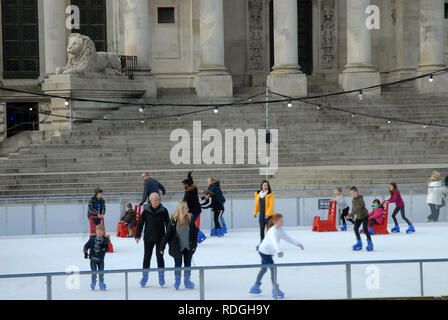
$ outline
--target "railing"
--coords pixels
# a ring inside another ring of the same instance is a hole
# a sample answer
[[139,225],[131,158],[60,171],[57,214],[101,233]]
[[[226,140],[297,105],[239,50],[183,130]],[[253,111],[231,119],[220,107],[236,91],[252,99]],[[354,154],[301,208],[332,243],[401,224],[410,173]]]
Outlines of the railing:
[[120,55],[119,57],[121,61],[122,69],[121,71],[131,80],[135,79],[134,78],[134,73],[136,69],[137,65],[137,56],[130,56]]
[[[346,299],[352,299],[352,276],[351,265],[380,264],[404,264],[415,263],[419,265],[420,296],[424,298],[424,288],[423,263],[431,263],[448,262],[448,259],[421,259],[399,260],[354,261],[322,262],[288,263],[284,264],[262,265],[239,265],[217,266],[201,266],[177,268],[132,269],[95,271],[86,271],[66,273],[67,272],[47,273],[23,274],[0,275],[0,279],[25,278],[46,277],[46,282],[47,300],[53,300],[52,287],[52,278],[60,276],[82,275],[101,274],[124,274],[125,292],[124,299],[129,300],[129,286],[128,277],[129,273],[153,272],[182,271],[188,270],[195,271],[199,271],[199,300],[205,300],[205,270],[212,270],[249,269],[257,269],[263,267],[273,269],[274,277],[274,283],[277,284],[277,277],[278,268],[305,267],[312,267],[345,265],[346,281]],[[274,298],[277,299],[277,285],[274,285]]]

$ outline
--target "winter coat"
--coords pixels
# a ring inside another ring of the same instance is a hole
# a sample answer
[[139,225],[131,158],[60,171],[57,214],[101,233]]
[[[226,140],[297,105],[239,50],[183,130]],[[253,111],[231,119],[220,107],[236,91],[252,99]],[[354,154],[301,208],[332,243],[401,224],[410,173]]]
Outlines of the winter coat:
[[191,213],[195,216],[199,215],[202,211],[201,206],[199,200],[199,192],[197,187],[194,183],[191,173],[190,171],[188,174],[187,183],[188,187],[185,190],[183,201],[187,203],[190,213]]
[[[273,193],[270,190],[267,195],[265,197],[265,217],[269,217],[274,215],[274,202],[275,198]],[[255,193],[255,208],[253,213],[255,217],[260,213],[260,206],[259,202],[261,189]]]
[[[177,233],[177,220],[171,219],[168,225],[167,231],[161,242],[160,249],[162,251],[164,251],[167,244],[169,244],[169,255],[176,259],[181,258],[182,256],[180,249],[179,239]],[[197,246],[198,230],[192,218],[189,226],[190,230],[190,250],[193,254],[195,251]]]
[[213,212],[217,212],[225,210],[224,209],[223,204],[219,201],[218,197],[214,194],[213,194],[209,197],[208,201],[205,197],[202,198],[200,202],[203,209],[206,209],[211,208]]
[[442,181],[440,180],[438,181],[434,181],[429,183],[428,186],[428,191],[427,198],[426,202],[429,204],[441,205],[442,203],[443,192]]
[[386,200],[390,203],[395,203],[395,204],[397,208],[404,207],[404,202],[399,191],[397,190],[395,191],[394,191],[389,200]]
[[369,219],[374,219],[376,220],[378,224],[382,224],[384,220],[384,209],[381,205],[380,207],[372,210],[369,214]]
[[128,225],[136,225],[137,221],[136,220],[136,215],[134,210],[133,209],[129,209],[131,210],[126,211],[124,215],[121,219],[122,221]]
[[356,219],[361,220],[362,220],[368,217],[368,210],[366,209],[364,200],[362,195],[360,195],[356,198],[353,198],[352,203],[352,212],[350,215],[351,218],[354,218],[356,215]]
[[167,209],[160,203],[159,207],[154,209],[151,205],[148,205],[143,212],[137,224],[135,238],[140,240],[142,233],[144,226],[144,241],[151,242],[160,242],[164,236],[167,227],[169,223],[169,214]]
[[109,244],[109,238],[105,236],[104,235],[101,239],[100,250],[99,254],[94,251],[94,247],[97,236],[96,235],[92,235],[84,246],[84,250],[83,251],[88,254],[90,259],[93,260],[100,262],[104,261],[104,257],[106,252],[108,252]]
[[[93,196],[89,202],[88,206],[88,210],[87,217],[90,219],[91,216],[96,216],[99,214],[104,215],[106,210],[105,201],[103,198],[99,199],[95,196]],[[101,209],[99,213],[98,212],[98,200],[100,201],[100,205]]]
[[161,194],[159,192],[159,190],[161,190],[163,195],[166,195],[166,188],[155,179],[151,178],[149,178],[144,184],[144,191],[142,199],[140,203],[140,205],[142,205],[148,200],[149,203],[149,196],[153,193]]
[[214,193],[217,197],[219,201],[223,204],[224,204],[226,200],[224,196],[220,186],[220,182],[218,181],[209,185],[208,190]]

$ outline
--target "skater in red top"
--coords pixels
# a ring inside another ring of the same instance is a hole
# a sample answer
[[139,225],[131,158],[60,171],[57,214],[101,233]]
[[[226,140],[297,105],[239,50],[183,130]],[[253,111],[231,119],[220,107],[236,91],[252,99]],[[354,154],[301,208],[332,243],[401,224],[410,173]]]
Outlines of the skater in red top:
[[401,213],[402,218],[409,226],[409,227],[406,231],[406,233],[411,233],[416,231],[410,221],[406,218],[404,202],[399,191],[396,183],[392,182],[389,186],[389,191],[392,197],[388,200],[386,200],[390,203],[395,203],[396,207],[393,212],[392,217],[394,221],[395,225],[395,227],[391,229],[392,234],[393,233],[399,233],[400,231],[399,225],[396,216],[400,211]]

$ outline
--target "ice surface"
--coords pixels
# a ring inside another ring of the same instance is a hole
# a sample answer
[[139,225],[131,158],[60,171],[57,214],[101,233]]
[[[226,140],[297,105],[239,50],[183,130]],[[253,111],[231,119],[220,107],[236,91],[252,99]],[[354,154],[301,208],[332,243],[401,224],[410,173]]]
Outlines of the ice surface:
[[[274,258],[276,263],[293,263],[306,262],[448,258],[446,246],[448,234],[448,223],[415,224],[416,233],[409,235],[405,233],[373,236],[375,252],[353,252],[350,247],[355,243],[354,231],[322,233],[311,232],[309,227],[287,227],[288,234],[301,241],[305,247],[304,252],[285,242],[280,243],[285,253],[284,258]],[[76,266],[82,271],[90,271],[89,260],[84,259],[82,249],[89,236],[85,234],[51,236],[20,236],[0,237],[0,274],[13,274],[55,272],[65,272],[68,266]],[[419,264],[411,264],[375,265],[355,265],[351,266],[352,280],[352,293],[354,298],[367,297],[420,296]],[[332,266],[322,266],[279,268],[278,273],[279,284],[287,299],[327,299],[347,297],[345,265]],[[229,233],[223,238],[209,238],[198,247],[193,259],[194,266],[260,264],[260,259],[255,249],[259,238],[258,229],[240,229]],[[265,275],[261,295],[253,295],[248,293],[255,280],[259,269],[205,271],[205,299],[272,299],[272,288],[269,271]],[[167,272],[165,288],[159,287],[156,273],[151,273],[147,288],[139,288],[140,273],[129,273],[129,299],[185,300],[199,299],[199,271],[193,271],[192,279],[196,284],[196,290],[186,290],[183,285],[179,291],[173,289],[174,272]],[[80,277],[80,289],[67,289],[67,276],[53,277],[53,299],[125,299],[125,279],[123,274],[105,275],[108,291],[90,291],[90,275]],[[105,255],[106,270],[142,268],[143,242],[137,245],[134,239],[118,238],[111,234],[115,252]],[[46,278],[0,279],[0,299],[46,299]],[[448,295],[448,263],[427,263],[423,264],[424,280],[424,295],[429,296]],[[165,250],[165,267],[174,267],[174,261]],[[156,267],[155,254],[151,262],[151,267]],[[402,223],[402,230],[407,227]],[[365,247],[365,236],[362,241]]]

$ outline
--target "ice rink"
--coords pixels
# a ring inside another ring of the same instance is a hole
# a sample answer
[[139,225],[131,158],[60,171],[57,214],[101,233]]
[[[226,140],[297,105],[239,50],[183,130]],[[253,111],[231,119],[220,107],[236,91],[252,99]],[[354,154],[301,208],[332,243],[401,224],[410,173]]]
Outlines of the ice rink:
[[[375,252],[354,252],[350,249],[356,240],[351,227],[345,232],[315,233],[309,228],[287,227],[289,235],[303,242],[304,252],[285,242],[280,243],[286,255],[282,258],[275,258],[275,263],[293,263],[308,262],[447,258],[448,223],[415,224],[416,233],[409,235],[405,233],[373,236]],[[84,259],[82,249],[89,236],[84,234],[51,236],[18,236],[0,237],[0,275],[51,272],[65,272],[68,266],[76,266],[81,271],[90,271],[89,260]],[[408,297],[420,295],[420,274],[418,263],[409,264],[375,265],[352,265],[352,298],[377,297]],[[332,266],[310,266],[279,268],[278,281],[286,299],[337,299],[346,297],[346,280],[345,265]],[[239,229],[228,233],[224,238],[207,238],[198,248],[193,260],[193,266],[206,266],[260,264],[260,259],[255,247],[258,243],[259,236],[258,229]],[[205,299],[233,299],[272,299],[270,276],[267,272],[262,285],[263,294],[259,295],[248,294],[255,280],[258,269],[227,270],[205,271]],[[124,274],[105,275],[106,292],[89,290],[90,275],[80,276],[79,289],[66,287],[67,276],[53,277],[53,299],[66,300],[89,299],[125,299]],[[140,273],[129,273],[129,299],[178,300],[199,300],[199,271],[194,271],[192,277],[197,289],[187,291],[182,284],[179,292],[173,288],[174,272],[167,272],[165,288],[158,286],[157,273],[151,273],[147,288],[139,287]],[[116,238],[113,232],[111,238],[115,252],[107,254],[105,260],[106,270],[129,269],[141,269],[143,256],[143,243],[137,244],[133,238]],[[0,299],[46,299],[46,278],[21,279],[0,279]],[[425,296],[437,296],[448,295],[448,262],[436,263],[425,263],[423,267]],[[173,258],[165,250],[165,267],[174,267]],[[150,267],[156,267],[156,260],[154,255]],[[365,248],[365,236],[362,242]]]

